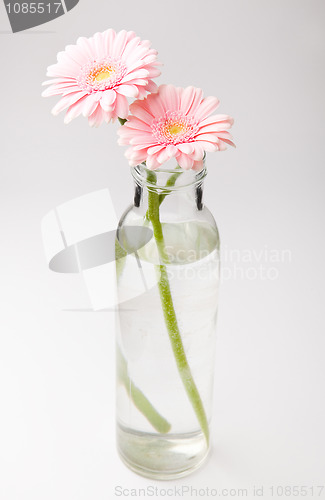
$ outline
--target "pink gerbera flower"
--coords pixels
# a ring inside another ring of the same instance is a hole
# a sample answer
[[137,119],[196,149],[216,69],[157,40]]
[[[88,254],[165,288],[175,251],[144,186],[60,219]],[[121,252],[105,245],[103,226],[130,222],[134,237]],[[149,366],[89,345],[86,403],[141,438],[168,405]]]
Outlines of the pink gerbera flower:
[[203,159],[205,151],[214,151],[226,149],[226,144],[234,146],[231,135],[227,130],[233,125],[233,119],[227,115],[210,115],[219,105],[218,99],[214,97],[203,98],[202,90],[194,87],[178,88],[171,85],[161,85],[156,94],[151,94],[141,101],[135,101],[130,107],[131,115],[123,126],[119,128],[119,144],[132,146],[125,152],[131,166],[135,166],[142,162],[146,162],[147,168],[154,170],[170,158],[175,157],[179,165],[184,169],[202,170],[203,166]]
[[110,29],[102,33],[97,33],[91,38],[80,37],[75,45],[68,45],[64,52],[60,52],[57,57],[58,63],[48,67],[47,74],[52,79],[43,83],[51,85],[42,94],[43,96],[62,95],[61,99],[51,111],[55,115],[67,108],[64,123],[68,123],[74,118],[81,114],[89,119],[89,124],[99,126],[103,120],[108,122],[117,118],[127,118],[129,111],[127,97],[142,98],[148,93],[156,90],[156,86],[152,79],[161,73],[157,68],[157,52],[150,48],[151,44],[148,40],[143,41],[133,32],[124,30],[117,33]]

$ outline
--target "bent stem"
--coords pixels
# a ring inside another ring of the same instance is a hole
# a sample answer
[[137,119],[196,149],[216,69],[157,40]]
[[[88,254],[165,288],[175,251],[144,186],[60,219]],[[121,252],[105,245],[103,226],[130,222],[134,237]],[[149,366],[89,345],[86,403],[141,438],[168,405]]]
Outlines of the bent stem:
[[159,433],[168,433],[171,427],[170,423],[164,418],[158,412],[139,388],[133,383],[128,374],[127,363],[122,354],[118,346],[117,347],[117,371],[119,380],[125,387],[131,399],[136,407]]
[[[179,329],[171,292],[166,266],[169,262],[168,256],[165,247],[163,232],[159,214],[160,198],[157,192],[149,188],[148,191],[148,213],[152,226],[161,262],[161,264],[156,266],[157,271],[159,274],[158,285],[165,322],[175,359],[178,370],[185,389],[206,439],[209,444],[209,431],[207,419],[203,404],[198,390],[195,383],[188,363]],[[153,172],[148,172],[148,179],[152,184],[156,184],[156,174]]]

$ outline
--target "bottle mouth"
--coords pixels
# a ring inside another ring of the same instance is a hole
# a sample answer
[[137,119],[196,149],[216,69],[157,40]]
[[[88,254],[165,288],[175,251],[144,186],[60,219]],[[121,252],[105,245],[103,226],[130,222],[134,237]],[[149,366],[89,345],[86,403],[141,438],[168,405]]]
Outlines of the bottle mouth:
[[145,162],[131,168],[131,173],[136,183],[142,186],[146,186],[153,189],[161,188],[169,191],[173,191],[185,188],[191,186],[196,186],[202,183],[207,174],[207,169],[205,165],[205,155],[203,159],[204,163],[203,169],[199,171],[192,170],[185,170],[178,166],[177,162],[174,158],[165,163],[155,170],[151,170],[147,168]]

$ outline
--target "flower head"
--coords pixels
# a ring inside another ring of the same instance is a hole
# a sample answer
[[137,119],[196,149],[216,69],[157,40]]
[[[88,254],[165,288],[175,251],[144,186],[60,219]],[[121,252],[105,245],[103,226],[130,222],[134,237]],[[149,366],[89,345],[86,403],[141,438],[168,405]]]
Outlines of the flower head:
[[51,85],[41,94],[45,96],[60,95],[61,99],[51,111],[55,115],[67,108],[64,123],[68,123],[74,118],[82,114],[89,119],[89,124],[98,126],[103,122],[127,117],[129,112],[127,97],[142,98],[149,92],[156,91],[156,86],[152,79],[161,73],[158,69],[157,52],[150,48],[150,41],[143,41],[133,32],[123,30],[117,33],[110,29],[102,33],[97,33],[91,38],[78,38],[76,45],[68,45],[64,52],[60,52],[57,57],[58,62],[47,69],[47,76],[53,78],[43,83]]
[[130,107],[131,114],[125,124],[119,128],[119,144],[132,146],[125,152],[131,166],[135,166],[144,161],[149,169],[155,169],[174,156],[182,168],[199,170],[203,169],[203,159],[205,151],[214,151],[226,149],[226,144],[234,145],[228,129],[233,125],[233,119],[227,115],[210,115],[218,107],[219,101],[214,97],[203,98],[202,90],[194,87],[178,88],[171,85],[161,85],[156,94],[151,94],[141,101],[137,100]]

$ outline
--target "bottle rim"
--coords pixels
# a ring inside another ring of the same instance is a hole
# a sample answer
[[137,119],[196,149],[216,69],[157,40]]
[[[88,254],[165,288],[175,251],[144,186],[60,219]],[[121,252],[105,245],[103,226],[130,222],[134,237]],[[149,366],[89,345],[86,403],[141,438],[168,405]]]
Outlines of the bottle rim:
[[[180,168],[163,168],[163,165],[157,169],[153,170],[147,168],[145,162],[143,162],[138,165],[131,168],[131,173],[135,181],[139,184],[145,185],[149,188],[160,189],[164,189],[170,191],[176,191],[191,186],[200,184],[207,175],[207,169],[205,163],[205,155],[203,161],[203,167],[199,172],[192,169],[187,170]],[[170,175],[176,174],[179,173],[184,183],[172,185],[161,184],[159,181],[166,181]],[[157,183],[151,182],[147,177],[147,173],[155,173],[157,177]]]

